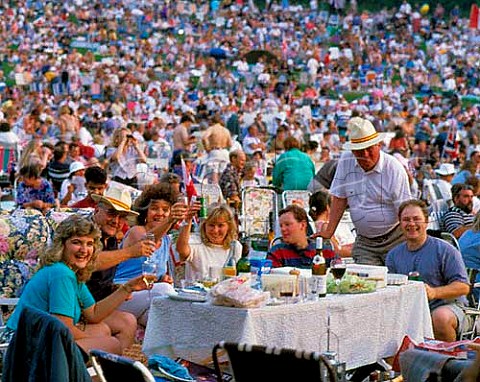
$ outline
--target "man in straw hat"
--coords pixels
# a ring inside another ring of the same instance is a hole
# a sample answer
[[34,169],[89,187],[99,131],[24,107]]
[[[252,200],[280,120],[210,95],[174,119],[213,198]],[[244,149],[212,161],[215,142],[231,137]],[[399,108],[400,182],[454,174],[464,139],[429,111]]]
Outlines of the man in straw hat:
[[359,117],[350,118],[347,126],[350,140],[343,145],[344,149],[349,151],[343,153],[339,161],[330,191],[332,195],[332,201],[329,224],[315,235],[329,238],[333,235],[340,220],[348,205],[352,219],[357,235],[353,249],[353,259],[358,263],[376,265],[384,265],[386,253],[392,248],[403,240],[398,218],[398,208],[403,201],[411,199],[411,195],[406,171],[398,160],[381,150],[384,134],[378,133],[370,121]]
[[[131,197],[129,191],[123,188],[111,187],[103,195],[91,194],[92,199],[97,203],[93,217],[94,222],[98,225],[102,233],[103,251],[99,253],[96,265],[96,270],[87,284],[95,300],[99,301],[113,292],[118,286],[113,283],[117,265],[121,262],[131,258],[151,255],[156,245],[153,241],[143,240],[130,247],[119,249],[116,236],[128,219],[135,219],[138,213],[131,210]],[[126,348],[133,342],[137,325],[135,317],[129,313],[117,310],[107,318],[107,325],[111,328],[112,332]]]

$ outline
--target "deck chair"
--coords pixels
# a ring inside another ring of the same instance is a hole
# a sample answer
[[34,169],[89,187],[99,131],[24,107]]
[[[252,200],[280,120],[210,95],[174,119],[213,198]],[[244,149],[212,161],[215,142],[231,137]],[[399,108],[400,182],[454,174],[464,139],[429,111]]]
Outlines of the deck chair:
[[207,207],[215,203],[223,203],[225,202],[220,186],[217,184],[202,183],[200,184],[196,184],[194,185],[197,192],[198,196],[204,196]]
[[478,325],[478,321],[480,316],[480,302],[478,298],[478,294],[476,292],[480,286],[480,282],[477,282],[477,276],[480,271],[479,269],[471,268],[467,268],[467,273],[469,277],[470,287],[470,291],[467,297],[468,302],[468,306],[463,308],[463,310],[466,316],[469,317],[470,322],[470,326],[468,327],[463,326],[459,338],[461,340],[470,339],[474,339],[477,335],[480,329]]
[[18,162],[19,156],[18,146],[14,145],[8,146],[4,145],[0,147],[0,187],[6,187],[13,186],[10,181],[12,172],[14,172],[16,163]]
[[8,347],[3,368],[2,382],[39,381],[62,382],[66,381],[91,382],[91,378],[85,363],[85,354],[76,343],[70,330],[56,317],[32,307],[26,306],[22,309],[17,326],[22,329],[16,331]]
[[120,381],[139,382],[155,382],[155,378],[147,367],[140,362],[122,356],[95,349],[90,350],[90,358],[95,371],[101,382],[116,382]]
[[275,222],[278,215],[277,200],[277,193],[272,188],[252,187],[247,187],[242,190],[242,230],[247,237],[256,236],[266,236],[269,229],[269,215],[273,210]]
[[[0,306],[2,309],[0,316],[0,332],[3,332],[5,330],[4,315],[4,309],[5,307],[8,312],[8,308],[13,307],[14,307],[18,304],[19,298],[4,298],[0,297]],[[9,345],[9,341],[3,341],[3,338],[0,338],[0,359],[3,359],[7,350]]]
[[437,230],[427,229],[427,234],[434,237],[439,238],[447,242],[453,246],[459,251],[460,251],[460,246],[457,239],[456,239],[454,235],[448,232]]
[[317,352],[310,352],[284,348],[277,348],[255,345],[232,343],[222,341],[213,348],[212,356],[218,382],[223,382],[219,361],[218,352],[223,350],[227,354],[235,382],[278,381],[327,382],[335,382],[337,379],[335,372],[328,360]]
[[297,204],[301,206],[308,214],[309,206],[309,201],[311,192],[304,190],[287,190],[282,192],[282,207],[284,208],[289,205],[293,204]]

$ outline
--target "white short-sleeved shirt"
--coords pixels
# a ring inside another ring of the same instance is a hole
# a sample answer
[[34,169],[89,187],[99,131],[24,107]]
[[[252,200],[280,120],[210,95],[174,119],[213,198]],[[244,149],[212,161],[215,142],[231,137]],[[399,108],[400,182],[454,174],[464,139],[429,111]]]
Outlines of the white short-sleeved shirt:
[[398,222],[398,208],[403,201],[412,199],[406,171],[400,163],[392,156],[381,151],[378,163],[372,170],[365,172],[358,164],[354,155],[350,152],[344,152],[340,158],[330,191],[333,196],[347,199],[352,220],[359,235],[372,238],[383,235],[393,228]]
[[[226,261],[229,253],[229,249],[224,249],[223,247],[215,245],[213,246],[208,246],[202,243],[201,239],[199,234],[192,234],[189,240],[189,245],[191,250],[190,254],[186,260],[186,264],[185,273],[186,279],[193,280],[201,280],[205,278],[209,275],[209,267],[213,266],[216,267],[222,267]],[[235,255],[234,257],[236,262],[240,259],[242,251],[242,245],[237,241],[235,241]]]

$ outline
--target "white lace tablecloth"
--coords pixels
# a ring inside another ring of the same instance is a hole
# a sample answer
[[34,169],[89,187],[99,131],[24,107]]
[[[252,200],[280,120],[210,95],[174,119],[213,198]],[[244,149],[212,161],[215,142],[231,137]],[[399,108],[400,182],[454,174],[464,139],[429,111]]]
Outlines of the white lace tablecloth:
[[332,332],[331,349],[338,352],[340,360],[346,362],[348,370],[377,361],[377,359],[394,355],[403,338],[407,334],[416,341],[421,341],[425,337],[433,337],[432,325],[425,290],[422,282],[414,282],[403,286],[390,286],[374,293],[358,295],[330,295],[318,302],[308,302],[289,305],[271,306],[255,309],[244,309],[213,306],[207,303],[182,302],[160,297],[153,299],[145,335],[143,350],[147,355],[158,353],[166,355],[172,358],[181,357],[198,362],[204,362],[209,359],[214,345],[221,340],[254,344],[302,349],[310,351],[327,351],[327,318],[329,312]]

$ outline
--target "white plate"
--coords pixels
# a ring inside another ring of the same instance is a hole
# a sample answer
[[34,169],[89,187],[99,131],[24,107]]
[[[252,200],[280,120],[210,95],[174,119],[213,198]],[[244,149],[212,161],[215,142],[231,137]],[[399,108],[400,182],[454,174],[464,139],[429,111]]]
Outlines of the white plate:
[[195,294],[191,293],[185,294],[187,293],[173,293],[168,295],[168,297],[174,300],[180,301],[201,302],[206,302],[207,300],[207,296],[205,295]]

